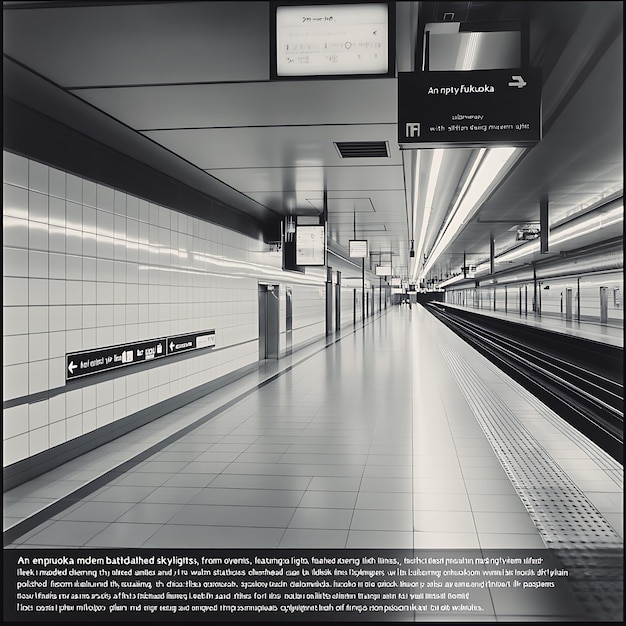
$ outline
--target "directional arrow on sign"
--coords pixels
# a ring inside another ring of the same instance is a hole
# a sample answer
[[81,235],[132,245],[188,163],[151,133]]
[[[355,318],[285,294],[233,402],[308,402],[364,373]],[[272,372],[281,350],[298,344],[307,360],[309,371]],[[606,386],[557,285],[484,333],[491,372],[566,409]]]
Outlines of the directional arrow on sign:
[[512,82],[508,82],[508,86],[513,87],[521,88],[526,87],[527,83],[522,77],[522,76],[517,75],[513,75],[512,78]]
[[72,374],[73,374],[74,369],[78,366],[71,361],[69,365],[68,364],[68,369],[71,375]]
[[175,345],[174,342],[171,342],[169,348],[170,346],[170,350],[173,351]]

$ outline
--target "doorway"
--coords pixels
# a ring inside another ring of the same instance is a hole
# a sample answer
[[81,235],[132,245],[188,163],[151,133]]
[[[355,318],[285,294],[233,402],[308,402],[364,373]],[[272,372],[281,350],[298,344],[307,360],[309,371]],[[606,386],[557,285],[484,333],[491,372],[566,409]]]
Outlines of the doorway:
[[272,359],[279,359],[279,285],[263,284],[258,284],[259,310],[259,360]]

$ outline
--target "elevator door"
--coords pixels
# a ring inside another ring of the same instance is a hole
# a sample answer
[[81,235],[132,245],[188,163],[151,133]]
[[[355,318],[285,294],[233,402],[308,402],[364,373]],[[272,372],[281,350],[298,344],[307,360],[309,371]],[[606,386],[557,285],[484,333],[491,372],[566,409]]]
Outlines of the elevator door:
[[279,286],[275,285],[259,284],[259,360],[272,359],[278,359],[279,355]]

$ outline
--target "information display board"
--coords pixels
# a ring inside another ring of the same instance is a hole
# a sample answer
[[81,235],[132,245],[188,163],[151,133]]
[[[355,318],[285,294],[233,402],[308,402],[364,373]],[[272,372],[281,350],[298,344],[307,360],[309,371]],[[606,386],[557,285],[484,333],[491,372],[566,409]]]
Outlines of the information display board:
[[403,148],[413,148],[422,145],[429,147],[479,147],[503,145],[512,146],[527,146],[540,142],[542,129],[541,116],[541,73],[539,68],[468,71],[407,72],[398,74],[398,141]]
[[387,276],[391,275],[392,271],[392,270],[391,266],[384,266],[380,265],[375,267],[375,274],[378,276]]
[[296,228],[296,264],[300,266],[321,266],[325,265],[325,256],[326,246],[325,229],[324,225],[306,226],[297,225]]
[[94,350],[71,353],[66,354],[66,381],[110,370],[166,357],[181,352],[215,346],[215,329],[211,329],[181,336],[175,336],[131,343]]
[[371,75],[389,75],[395,65],[390,33],[390,8],[387,2],[328,4],[304,3],[300,5],[283,5],[275,2],[273,7],[275,12],[271,18],[273,45],[271,68],[272,78]]
[[349,240],[349,256],[352,258],[368,258],[368,240]]

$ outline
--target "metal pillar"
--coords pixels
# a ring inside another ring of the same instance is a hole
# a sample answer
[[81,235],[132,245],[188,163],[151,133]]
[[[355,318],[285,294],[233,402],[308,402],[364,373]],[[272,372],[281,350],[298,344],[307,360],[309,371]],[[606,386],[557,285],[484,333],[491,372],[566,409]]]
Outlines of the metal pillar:
[[548,214],[548,196],[543,196],[540,201],[540,253],[548,253],[548,237],[549,233]]
[[341,329],[341,271],[337,271],[336,277],[335,294],[335,330],[338,331]]

